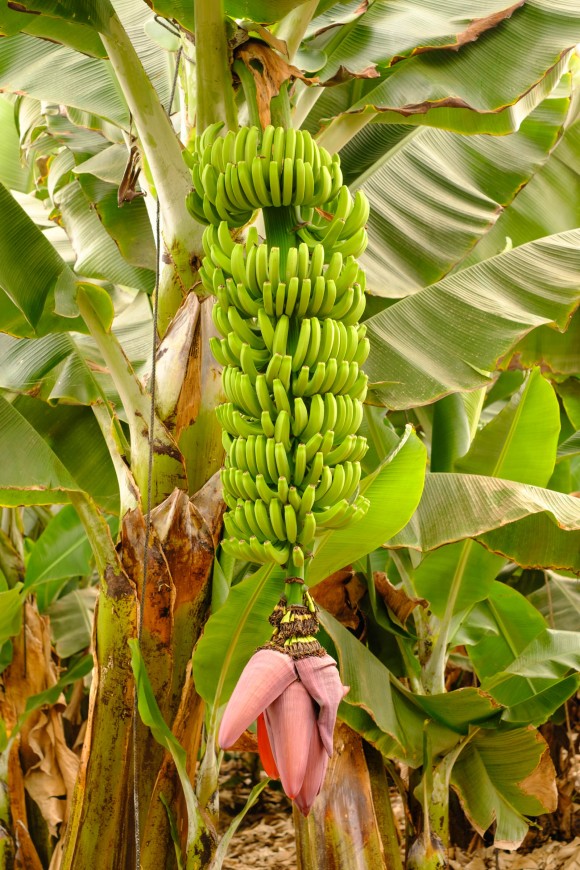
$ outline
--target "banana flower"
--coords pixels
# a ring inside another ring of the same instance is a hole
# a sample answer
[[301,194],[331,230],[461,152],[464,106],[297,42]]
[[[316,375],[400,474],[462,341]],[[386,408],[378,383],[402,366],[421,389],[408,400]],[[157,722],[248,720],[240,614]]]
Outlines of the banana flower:
[[307,815],[322,786],[329,758],[333,750],[333,733],[338,707],[348,688],[342,685],[335,660],[320,647],[315,653],[300,657],[270,648],[261,648],[252,657],[244,669],[231,697],[223,717],[219,733],[219,744],[224,749],[231,748],[248,726],[257,719],[258,729],[258,745],[264,769],[271,776],[279,775],[286,794],[295,802],[302,813]]

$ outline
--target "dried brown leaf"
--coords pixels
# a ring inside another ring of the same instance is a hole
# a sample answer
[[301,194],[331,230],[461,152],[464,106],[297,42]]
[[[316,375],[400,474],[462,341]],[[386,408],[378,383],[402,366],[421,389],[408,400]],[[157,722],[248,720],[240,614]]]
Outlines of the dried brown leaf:
[[52,836],[56,836],[58,827],[67,817],[79,766],[79,759],[68,747],[65,742],[60,713],[54,707],[47,711],[39,711],[33,726],[27,733],[27,755],[33,754],[36,759],[26,772],[24,782],[26,790],[38,806]]
[[297,67],[287,62],[278,54],[262,42],[255,40],[250,40],[238,48],[236,55],[245,65],[252,74],[255,82],[257,102],[260,119],[263,129],[271,122],[270,103],[273,97],[277,96],[283,83],[289,80],[297,78],[307,84],[317,83],[318,79],[305,77]]
[[221,533],[223,514],[225,510],[225,504],[222,498],[222,491],[221,476],[220,472],[216,472],[198,492],[192,497],[191,502],[203,517],[213,539],[215,547],[217,548]]
[[366,592],[366,586],[354,572],[352,568],[348,567],[337,572],[315,586],[312,590],[312,594],[317,603],[329,612],[345,626],[357,630],[360,626],[362,617],[358,608],[358,604]]
[[366,79],[379,78],[380,74],[374,64],[372,64],[362,70],[355,72],[341,64],[333,76],[321,82],[321,86],[326,87],[338,85],[353,79]]
[[[148,572],[143,620],[144,629],[154,640],[158,647],[169,647],[173,627],[172,620],[175,592],[169,567],[161,544],[154,528],[152,527],[148,547]],[[127,512],[123,518],[122,537],[122,565],[130,579],[134,582],[139,594],[141,594],[143,575],[143,564],[145,545],[145,522],[142,511],[138,508]]]
[[158,400],[156,406],[160,418],[167,424],[172,424],[175,420],[175,437],[178,438],[183,429],[195,422],[198,410],[198,391],[190,390],[192,358],[196,358],[194,351],[196,330],[200,311],[200,303],[196,293],[189,293],[172,321],[159,346],[156,355],[156,375]]
[[445,44],[426,46],[419,46],[413,49],[409,55],[402,54],[394,56],[391,61],[391,66],[407,57],[440,50],[457,51],[465,45],[475,41],[485,32],[496,27],[505,20],[511,17],[513,13],[524,5],[525,0],[520,0],[504,10],[500,10],[488,16],[471,20],[467,28],[463,31],[456,34],[455,41]]
[[57,682],[57,672],[50,653],[50,636],[47,620],[40,616],[34,603],[27,601],[23,612],[23,627],[19,636],[13,640],[14,648],[12,662],[0,677],[0,717],[5,721],[8,732],[13,729],[19,716],[23,713],[29,697],[40,693]]
[[[11,756],[9,777],[10,801],[14,832],[25,860],[22,866],[34,868],[36,854],[26,831],[26,813],[22,805],[20,790],[22,785],[38,805],[52,835],[56,835],[58,826],[67,818],[79,764],[77,756],[68,748],[65,740],[62,719],[64,700],[63,695],[55,705],[34,711],[24,722],[15,744],[18,748],[15,758]],[[14,654],[12,662],[0,679],[0,715],[11,730],[19,716],[24,712],[27,699],[55,685],[59,676],[52,656],[48,619],[39,615],[35,602],[27,601],[25,605],[23,627],[20,636],[14,640]]]
[[284,55],[288,57],[287,43],[273,34],[270,29],[259,23],[248,19],[244,19],[240,23],[241,28],[248,34],[252,32],[256,33],[262,40],[272,48]]
[[[173,685],[169,707],[170,721],[177,712],[187,665],[208,613],[211,573],[215,551],[215,539],[211,529],[216,529],[223,510],[221,499],[216,498],[212,506],[217,518],[210,528],[204,517],[183,491],[177,490],[152,512],[152,523],[168,566],[174,588],[174,597],[172,602],[174,630],[171,639],[171,653],[173,660]],[[211,491],[216,482],[207,484]],[[211,517],[211,509],[208,505],[208,517]]]
[[[534,796],[543,806],[546,812],[553,812],[557,809],[558,803],[558,796],[556,780],[556,774],[550,754],[549,748],[547,745],[543,753],[537,766],[528,777],[518,784],[520,789],[524,794]],[[537,736],[538,742],[545,742],[538,732]]]
[[381,597],[386,605],[395,615],[403,626],[416,607],[420,606],[424,608],[428,607],[428,601],[423,598],[415,598],[408,596],[403,589],[395,587],[388,579],[387,575],[383,572],[374,572],[373,576],[375,587]]
[[16,737],[10,746],[8,758],[8,798],[13,832],[17,847],[17,852],[15,858],[15,870],[43,870],[42,864],[29,833],[23,779],[19,756],[19,748],[20,738]]
[[119,208],[123,206],[125,202],[131,202],[136,198],[144,196],[144,192],[136,190],[141,169],[141,159],[139,150],[137,145],[133,145],[130,150],[127,164],[118,191],[117,199]]

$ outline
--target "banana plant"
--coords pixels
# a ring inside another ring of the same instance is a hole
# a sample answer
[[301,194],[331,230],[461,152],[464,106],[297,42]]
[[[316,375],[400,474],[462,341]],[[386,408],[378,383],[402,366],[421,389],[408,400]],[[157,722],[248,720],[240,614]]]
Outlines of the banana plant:
[[[217,840],[217,741],[228,748],[255,717],[266,772],[278,775],[295,803],[299,854],[304,866],[321,866],[356,853],[366,867],[401,865],[388,804],[383,759],[401,760],[416,771],[423,821],[408,866],[436,867],[447,839],[448,788],[457,790],[476,831],[495,823],[497,844],[517,848],[530,817],[553,807],[553,778],[537,728],[576,690],[577,650],[568,628],[554,628],[516,588],[520,567],[579,573],[578,445],[578,201],[574,163],[580,151],[575,46],[580,41],[580,15],[563,1],[419,4],[178,0],[26,1],[0,11],[0,201],[0,413],[2,533],[0,540],[0,650],[7,728],[2,767],[12,772],[0,821],[7,832],[0,868],[16,859],[31,867],[220,867],[240,818]],[[86,673],[73,660],[89,643],[96,581],[99,591],[93,630],[94,665],[83,748],[65,817],[34,827],[20,797],[34,778],[18,722],[42,704],[63,731],[58,697],[30,684],[28,708],[17,683],[30,622],[43,638],[35,606],[51,621],[56,655],[70,664],[57,689],[82,698]],[[351,564],[368,589],[358,608],[369,629],[359,640],[325,610],[325,579]],[[349,812],[330,798],[336,775],[362,793]],[[341,740],[358,761],[349,767],[330,757],[336,712]],[[293,746],[284,705],[303,712],[301,738]],[[259,670],[271,694],[249,703]],[[81,616],[85,631],[70,638],[66,621]],[[449,683],[451,665],[472,685]],[[331,838],[322,835],[328,811],[334,816]],[[493,757],[514,761],[504,776]]]

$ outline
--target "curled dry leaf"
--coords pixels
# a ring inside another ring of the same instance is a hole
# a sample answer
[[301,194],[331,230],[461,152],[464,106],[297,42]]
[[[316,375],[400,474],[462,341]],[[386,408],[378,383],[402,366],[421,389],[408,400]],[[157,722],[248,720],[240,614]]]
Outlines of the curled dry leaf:
[[256,87],[256,93],[259,115],[263,129],[271,122],[270,105],[271,99],[277,96],[283,83],[291,79],[298,78],[306,84],[318,83],[318,79],[305,77],[297,67],[287,62],[278,54],[262,42],[252,39],[245,43],[237,50],[236,55],[245,65],[252,74]]
[[28,733],[27,757],[32,755],[36,758],[26,772],[24,783],[28,793],[37,804],[52,836],[56,836],[58,827],[66,818],[68,806],[72,796],[79,765],[79,759],[66,744],[62,724],[62,719],[59,711],[53,707],[47,711],[40,711],[33,726]]
[[410,615],[416,607],[420,606],[424,608],[428,607],[429,602],[423,598],[410,597],[403,589],[395,587],[388,579],[384,572],[374,572],[373,576],[376,589],[386,605],[404,625]]
[[[287,43],[283,40],[278,38],[266,27],[262,24],[248,19],[245,19],[240,22],[240,28],[248,34],[252,32],[256,33],[264,42],[274,49],[287,57],[288,55]],[[247,36],[244,40],[239,40],[238,44],[242,44],[250,38]]]
[[[9,778],[11,809],[15,831],[25,830],[27,822],[23,803],[19,798],[20,782],[37,804],[48,825],[51,835],[56,835],[58,826],[67,817],[79,763],[77,756],[66,744],[62,721],[63,697],[55,705],[34,711],[25,721],[20,731],[17,757],[11,759]],[[58,678],[56,666],[52,658],[48,620],[40,616],[35,604],[28,601],[25,605],[25,619],[21,635],[14,640],[14,659],[0,679],[0,714],[11,731],[19,716],[24,712],[27,699],[55,685]],[[23,832],[20,849],[27,849]],[[34,864],[25,862],[24,866],[33,868]],[[26,633],[26,649],[24,643],[24,633]],[[29,854],[27,860],[33,861]]]
[[353,79],[366,79],[379,78],[380,75],[374,63],[359,71],[352,71],[342,64],[330,78],[324,80],[321,85],[325,87],[338,85]]
[[359,629],[361,621],[361,615],[358,609],[358,603],[367,591],[366,586],[349,566],[333,574],[312,588],[312,594],[317,603],[331,614],[345,626],[355,630]]

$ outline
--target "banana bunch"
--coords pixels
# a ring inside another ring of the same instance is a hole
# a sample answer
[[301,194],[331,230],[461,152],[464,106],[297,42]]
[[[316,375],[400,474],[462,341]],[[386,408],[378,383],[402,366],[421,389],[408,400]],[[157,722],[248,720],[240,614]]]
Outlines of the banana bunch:
[[[342,181],[339,158],[318,147],[308,132],[269,127],[260,132],[255,126],[220,136],[221,125],[212,125],[196,141],[187,158],[195,188],[187,202],[196,219],[208,223],[203,240],[205,257],[199,274],[206,291],[218,298],[212,314],[219,337],[211,338],[212,353],[223,366],[223,386],[227,401],[217,409],[226,452],[222,481],[226,505],[224,549],[236,557],[256,563],[278,563],[301,576],[317,532],[340,528],[365,516],[369,502],[358,493],[367,439],[357,435],[362,419],[368,379],[361,369],[370,351],[365,325],[358,323],[365,307],[365,277],[356,260],[366,246],[367,199],[358,191],[354,199]],[[296,244],[286,248],[261,242],[255,227],[249,227],[245,243],[234,242],[229,230],[249,222],[258,208],[289,210]]]
[[195,218],[202,223],[216,224],[223,220],[233,227],[241,226],[250,220],[254,211],[260,208],[290,206],[312,208],[333,200],[337,196],[342,185],[342,175],[338,155],[332,155],[315,143],[308,131],[300,131],[269,126],[261,133],[257,127],[241,127],[237,133],[229,131],[224,138],[219,135],[223,124],[219,123],[209,127],[196,139],[193,151],[183,154],[191,170],[195,190],[188,197],[188,207]]

